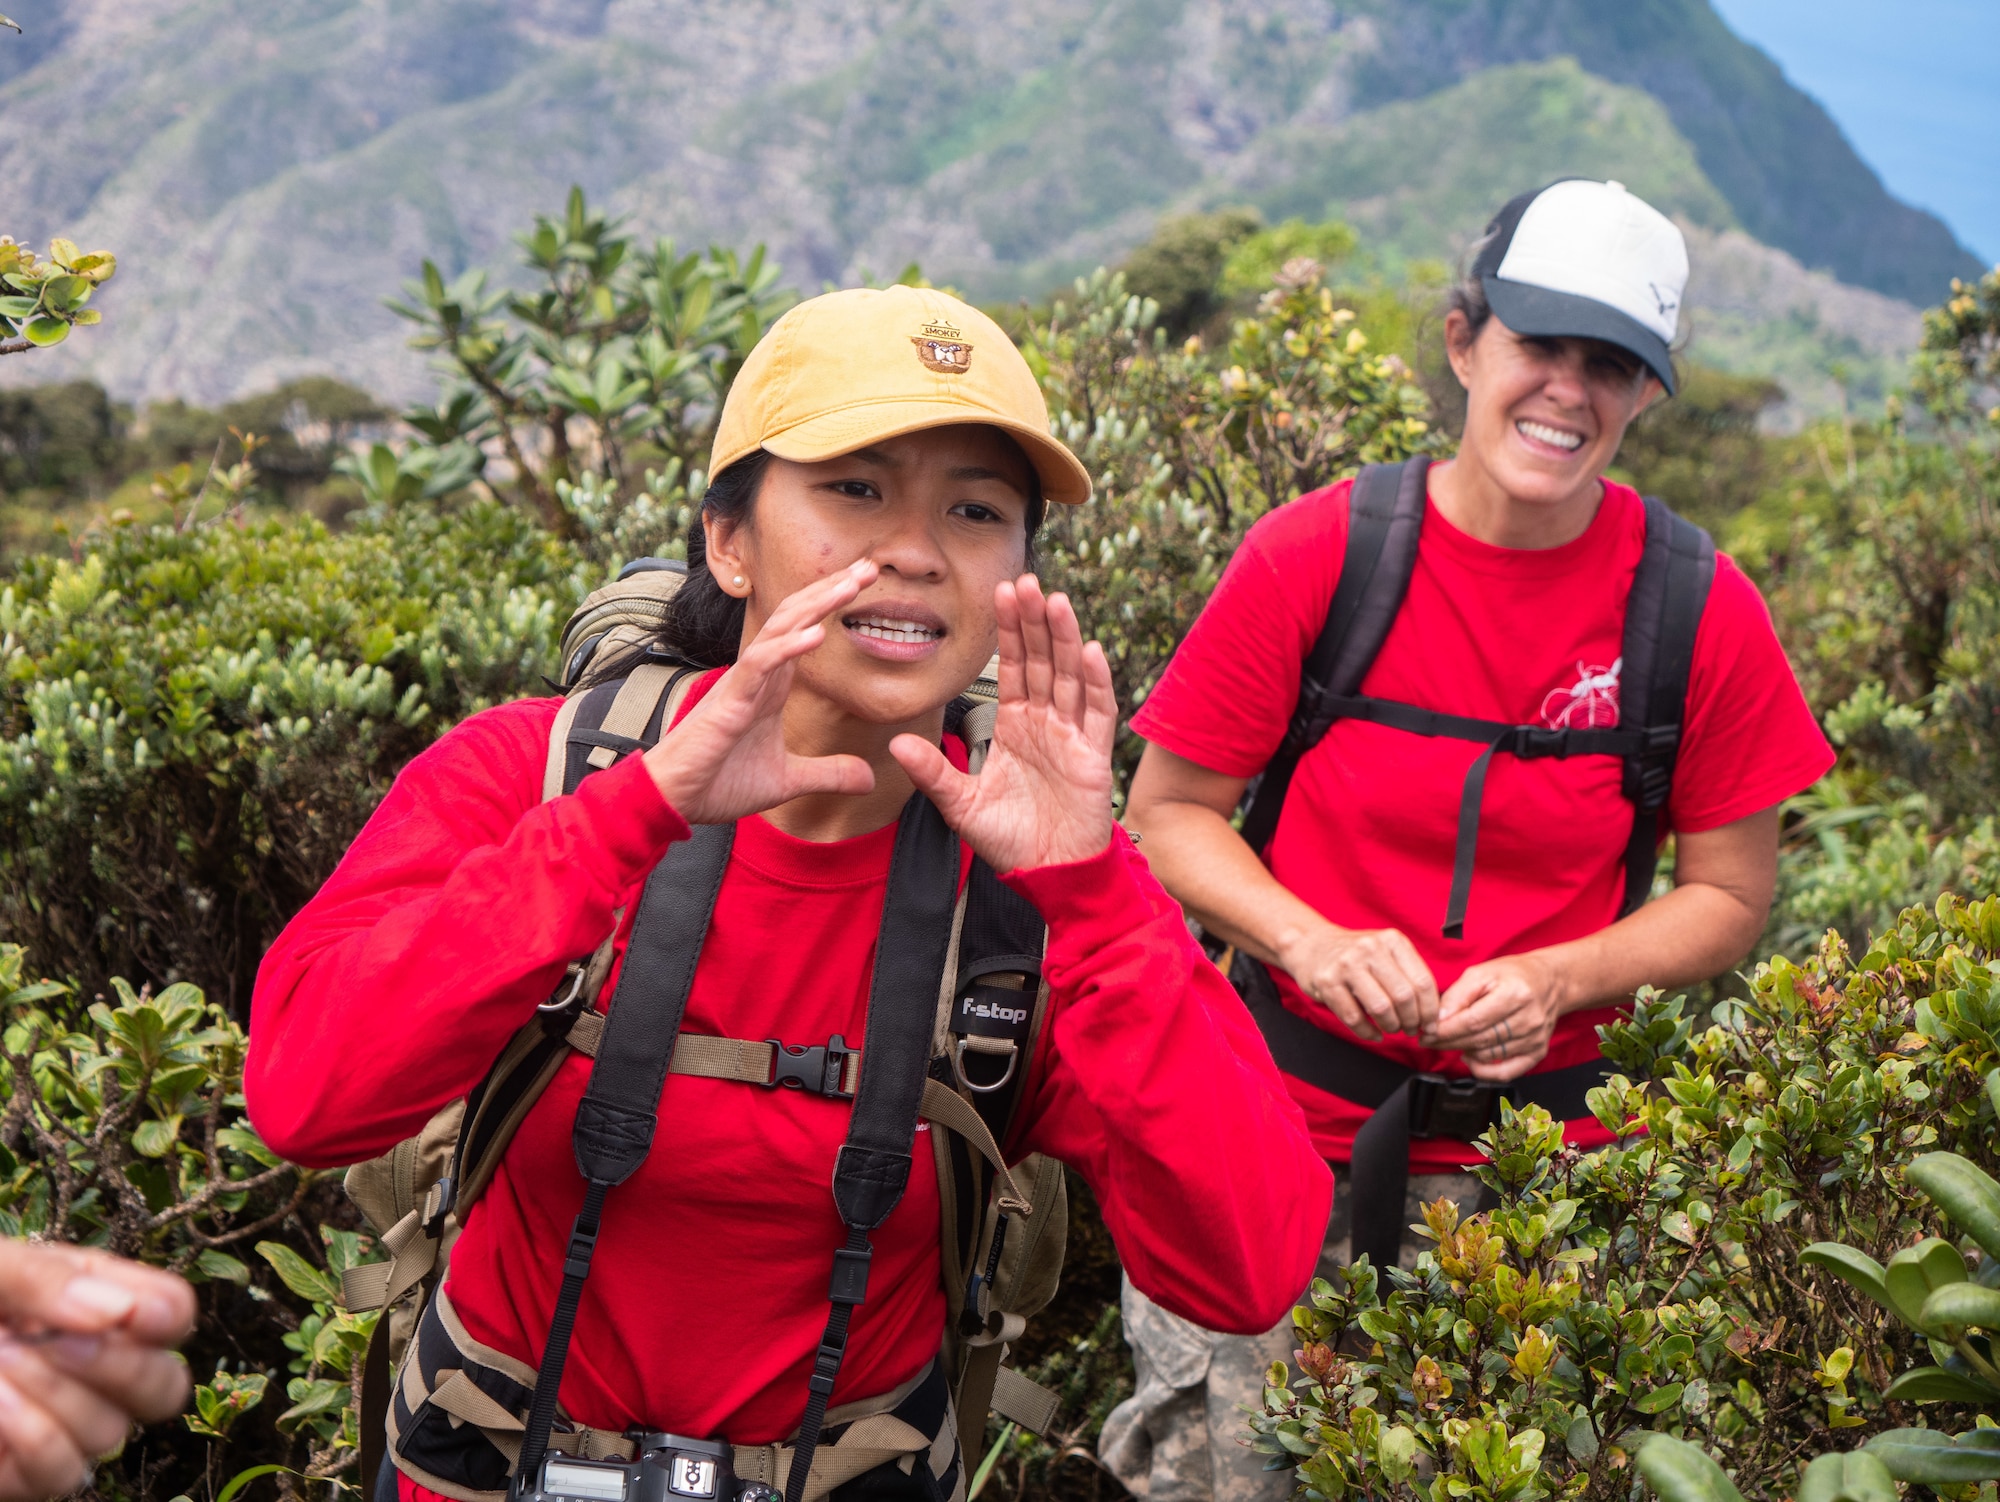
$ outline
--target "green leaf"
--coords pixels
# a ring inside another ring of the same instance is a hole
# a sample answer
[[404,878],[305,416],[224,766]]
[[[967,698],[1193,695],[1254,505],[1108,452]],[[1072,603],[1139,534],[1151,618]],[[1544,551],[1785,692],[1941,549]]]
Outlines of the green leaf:
[[282,1472],[298,1475],[302,1474],[289,1467],[277,1464],[264,1464],[246,1469],[235,1474],[217,1495],[214,1502],[231,1502],[251,1482],[264,1476]]
[[32,317],[39,309],[39,298],[20,296],[0,296],[0,316],[20,319]]
[[1926,1334],[1932,1333],[1923,1323],[1923,1306],[1932,1292],[1950,1283],[1967,1281],[1963,1258],[1954,1246],[1938,1238],[1927,1238],[1917,1244],[1896,1253],[1884,1271],[1884,1283],[1890,1307],[1912,1328]]
[[178,1115],[164,1120],[149,1120],[141,1123],[132,1133],[133,1149],[148,1158],[161,1158],[171,1151],[178,1140],[182,1121]]
[[1572,1458],[1586,1466],[1595,1458],[1600,1448],[1597,1434],[1589,1416],[1585,1414],[1574,1419],[1568,1427],[1565,1438],[1565,1445]]
[[1924,1304],[1922,1314],[1927,1328],[1963,1327],[1970,1326],[2000,1333],[2000,1291],[1969,1282],[1948,1285],[1931,1294]]
[[1667,1435],[1656,1434],[1644,1441],[1638,1453],[1637,1466],[1644,1480],[1664,1502],[1743,1502],[1742,1496],[1719,1465],[1699,1447]]
[[1651,1415],[1656,1415],[1667,1410],[1679,1402],[1684,1389],[1682,1383],[1670,1383],[1647,1392],[1632,1403],[1638,1411]]
[[1906,1170],[1909,1178],[1946,1212],[1958,1228],[1971,1237],[1989,1256],[2000,1258],[2000,1183],[1963,1157],[1949,1152],[1933,1152],[1918,1157]]
[[50,347],[61,343],[69,335],[69,325],[61,319],[44,316],[31,319],[23,328],[24,335],[33,344],[39,347]]
[[1795,1502],[1898,1502],[1899,1494],[1894,1478],[1881,1459],[1864,1450],[1845,1455],[1833,1454],[1819,1456],[1808,1465],[1801,1477]]
[[1947,1401],[1985,1405],[2000,1402],[2000,1390],[1977,1378],[1938,1367],[1921,1367],[1902,1374],[1892,1381],[1882,1394],[1886,1399],[1919,1402]]
[[308,1262],[291,1248],[280,1243],[265,1241],[257,1244],[256,1250],[277,1272],[280,1278],[293,1293],[316,1303],[335,1304],[338,1299],[338,1287],[330,1275]]
[[2000,1480],[2000,1449],[1983,1437],[1989,1435],[2000,1441],[2000,1430],[1973,1431],[1956,1439],[1935,1430],[1906,1428],[1875,1435],[1864,1448],[1878,1457],[1897,1480],[1933,1486]]
[[239,1259],[216,1248],[203,1249],[196,1259],[195,1267],[208,1278],[230,1282],[242,1286],[247,1286],[249,1279],[249,1267]]
[[1885,1270],[1879,1262],[1857,1249],[1836,1242],[1819,1242],[1806,1247],[1797,1257],[1801,1264],[1825,1268],[1876,1302],[1893,1310],[1884,1280]]

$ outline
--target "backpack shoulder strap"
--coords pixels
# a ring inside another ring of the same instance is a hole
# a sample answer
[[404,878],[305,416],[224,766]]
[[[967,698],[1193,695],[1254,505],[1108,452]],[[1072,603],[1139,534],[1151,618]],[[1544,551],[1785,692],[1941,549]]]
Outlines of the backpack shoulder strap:
[[1419,454],[1399,465],[1368,465],[1359,474],[1350,494],[1348,535],[1341,571],[1323,628],[1303,663],[1299,696],[1289,729],[1252,791],[1240,830],[1245,841],[1261,853],[1275,831],[1285,796],[1300,759],[1323,737],[1336,716],[1328,711],[1328,701],[1353,695],[1377,656],[1402,604],[1414,568],[1427,495],[1428,458]]
[[1635,911],[1650,894],[1660,835],[1660,818],[1669,796],[1681,738],[1695,640],[1715,573],[1714,540],[1702,529],[1675,514],[1655,497],[1646,497],[1646,541],[1626,607],[1620,673],[1620,728],[1643,732],[1643,749],[1625,757],[1623,792],[1634,805],[1634,827],[1627,849],[1625,894],[1620,917]]
[[650,747],[672,721],[700,673],[681,662],[647,662],[637,665],[627,677],[600,683],[568,697],[551,728],[543,782],[543,801],[575,791],[588,773],[607,768],[623,755]]

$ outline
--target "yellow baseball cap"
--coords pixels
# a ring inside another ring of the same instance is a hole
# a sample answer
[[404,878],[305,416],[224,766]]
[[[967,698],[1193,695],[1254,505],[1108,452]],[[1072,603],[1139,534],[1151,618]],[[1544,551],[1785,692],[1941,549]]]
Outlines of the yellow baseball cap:
[[784,460],[806,463],[832,458],[879,441],[938,426],[978,423],[1002,429],[1018,441],[1038,473],[1045,500],[1075,505],[1091,499],[1089,473],[1067,447],[1050,435],[1046,402],[1024,358],[1000,327],[977,309],[936,289],[896,287],[834,291],[797,304],[777,321],[748,356],[724,403],[709,464],[711,476],[761,448]]

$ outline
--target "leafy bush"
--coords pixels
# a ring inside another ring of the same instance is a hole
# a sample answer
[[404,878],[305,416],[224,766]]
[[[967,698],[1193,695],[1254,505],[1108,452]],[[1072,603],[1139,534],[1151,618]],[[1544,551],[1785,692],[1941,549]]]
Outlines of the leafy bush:
[[[246,1040],[240,1027],[185,983],[151,996],[113,979],[113,1000],[81,1006],[67,987],[51,982],[24,985],[22,948],[0,944],[0,1067],[0,1231],[99,1246],[180,1272],[199,1285],[204,1317],[188,1355],[197,1372],[211,1371],[180,1434],[162,1428],[151,1461],[130,1454],[96,1479],[99,1495],[140,1494],[163,1485],[192,1493],[200,1476],[214,1480],[210,1444],[231,1440],[239,1452],[292,1474],[325,1479],[351,1472],[357,1450],[353,1400],[356,1358],[371,1332],[375,1315],[348,1316],[334,1308],[338,1273],[373,1250],[359,1234],[324,1223],[315,1238],[308,1227],[339,1210],[333,1176],[299,1169],[270,1153],[244,1115],[241,1079]],[[289,1371],[284,1412],[252,1416],[281,1370]],[[301,1253],[323,1241],[326,1268]]]
[[[1042,574],[1049,583],[1070,592],[1084,630],[1106,645],[1121,706],[1129,713],[1145,700],[1247,529],[1269,509],[1371,462],[1399,459],[1433,444],[1426,403],[1398,360],[1374,353],[1354,314],[1323,287],[1317,262],[1293,261],[1250,318],[1237,320],[1219,359],[1195,339],[1173,346],[1159,327],[1155,305],[1126,290],[1123,276],[1101,272],[1075,283],[1075,304],[1059,301],[1025,332],[1023,350],[1044,386],[1056,431],[1082,457],[1098,484],[1093,504],[1052,515],[1044,533]],[[1137,761],[1141,743],[1126,730],[1116,754],[1121,789]]]
[[28,560],[0,593],[0,927],[26,944],[36,967],[73,977],[89,994],[122,972],[166,984],[191,978],[241,1017],[263,949],[327,874],[405,761],[458,719],[489,704],[538,690],[563,621],[586,585],[575,551],[508,509],[480,502],[450,513],[405,508],[340,533],[300,520],[176,529],[116,527],[78,557]]
[[1857,429],[1836,424],[1806,438],[1809,461],[1790,480],[1731,523],[1726,542],[1759,578],[1807,693],[1842,754],[1834,777],[1796,802],[1769,943],[1791,948],[1831,924],[1859,937],[1891,924],[1898,910],[1945,887],[1990,891],[1996,884],[1992,789],[2000,783],[2000,748],[1991,731],[2000,706],[2000,421],[1993,353],[2000,336],[2000,271],[1927,315],[1925,348],[1917,363],[1913,408],[1895,403],[1882,423]]
[[0,356],[63,343],[73,327],[94,325],[102,321],[101,311],[87,306],[96,288],[114,277],[117,259],[108,252],[82,252],[73,242],[59,238],[51,241],[46,256],[39,259],[28,247],[16,243],[11,236],[0,236]]
[[[1834,935],[1804,965],[1777,958],[1758,969],[1747,999],[1723,1002],[1700,1031],[1680,1001],[1643,994],[1630,1018],[1601,1030],[1607,1057],[1627,1072],[1592,1094],[1592,1110],[1620,1140],[1588,1155],[1562,1146],[1560,1130],[1537,1108],[1505,1112],[1479,1174],[1501,1197],[1498,1210],[1461,1221],[1448,1201],[1426,1210],[1427,1248],[1412,1274],[1356,1264],[1336,1283],[1319,1282],[1298,1314],[1300,1373],[1274,1368],[1265,1411],[1252,1422],[1265,1452],[1297,1463],[1302,1482],[1322,1498],[1614,1498],[1630,1491],[1633,1453],[1651,1430],[1679,1436],[1715,1453],[1748,1496],[1787,1497],[1806,1458],[1902,1425],[1914,1416],[1908,1368],[1934,1354],[1924,1335],[1849,1284],[1823,1257],[1800,1260],[1809,1242],[1845,1242],[1852,1258],[1953,1258],[1963,1281],[1965,1263],[1949,1221],[1910,1187],[1913,1168],[1946,1151],[1992,1166],[1995,1106],[1982,1082],[2000,1061],[2000,898],[1970,904],[1947,896],[1932,911],[1910,910],[1857,960]],[[1930,1423],[1969,1429],[1987,1399],[1935,1388]]]

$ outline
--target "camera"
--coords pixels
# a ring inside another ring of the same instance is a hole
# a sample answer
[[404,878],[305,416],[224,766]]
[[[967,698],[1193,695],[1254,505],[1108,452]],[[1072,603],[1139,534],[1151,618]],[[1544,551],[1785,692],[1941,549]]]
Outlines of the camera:
[[762,1482],[738,1480],[733,1472],[733,1447],[724,1441],[694,1439],[669,1433],[651,1432],[638,1437],[638,1452],[631,1462],[579,1459],[553,1452],[544,1457],[534,1489],[522,1495],[518,1502],[779,1502],[779,1493]]

